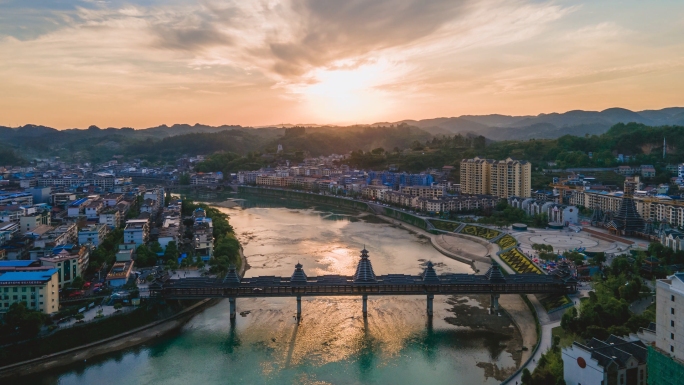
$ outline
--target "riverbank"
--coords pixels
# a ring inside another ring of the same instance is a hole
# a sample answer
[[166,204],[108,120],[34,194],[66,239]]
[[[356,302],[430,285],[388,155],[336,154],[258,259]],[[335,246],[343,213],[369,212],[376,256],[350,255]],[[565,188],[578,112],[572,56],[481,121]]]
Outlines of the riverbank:
[[217,300],[206,299],[172,316],[126,332],[95,342],[34,359],[0,367],[0,379],[25,376],[85,361],[94,357],[100,356],[119,351],[157,339],[180,328],[195,315],[218,302]]
[[[197,314],[218,303],[221,299],[206,299],[183,310],[178,313],[164,319],[97,341],[37,358],[0,367],[0,379],[7,378],[15,378],[34,374],[85,361],[92,358],[123,350],[155,340],[178,330]],[[242,246],[239,246],[240,264],[238,273],[242,278],[249,267]]]

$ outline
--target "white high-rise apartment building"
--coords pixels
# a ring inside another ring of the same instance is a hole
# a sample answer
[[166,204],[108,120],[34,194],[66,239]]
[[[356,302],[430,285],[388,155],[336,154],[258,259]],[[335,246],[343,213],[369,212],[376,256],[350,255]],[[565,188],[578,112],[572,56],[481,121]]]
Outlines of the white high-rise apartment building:
[[665,279],[657,280],[656,285],[656,347],[666,353],[679,360],[684,361],[684,273],[677,273]]

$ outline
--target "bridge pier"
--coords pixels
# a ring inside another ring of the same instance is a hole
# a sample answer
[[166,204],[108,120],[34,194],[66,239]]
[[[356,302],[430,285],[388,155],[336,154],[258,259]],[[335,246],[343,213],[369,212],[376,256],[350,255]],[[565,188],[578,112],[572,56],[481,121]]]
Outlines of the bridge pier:
[[499,302],[498,302],[500,295],[498,294],[491,294],[491,304],[490,308],[492,313],[500,311],[499,310]]
[[229,298],[230,308],[230,319],[236,319],[236,299],[235,297],[231,297]]
[[368,296],[367,294],[363,294],[362,298],[363,304],[363,317],[367,317],[367,304]]
[[433,314],[433,305],[434,295],[432,294],[428,294],[427,297],[427,315],[431,317]]
[[301,296],[297,296],[296,298],[297,306],[297,319],[301,319],[301,312],[302,314],[301,305]]

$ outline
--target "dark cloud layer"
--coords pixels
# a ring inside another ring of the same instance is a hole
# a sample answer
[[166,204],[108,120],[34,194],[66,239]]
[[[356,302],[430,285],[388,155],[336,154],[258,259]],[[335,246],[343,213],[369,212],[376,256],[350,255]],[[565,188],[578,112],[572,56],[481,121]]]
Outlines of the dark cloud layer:
[[361,56],[375,50],[404,45],[431,34],[460,14],[466,1],[442,0],[353,0],[346,1],[331,0],[294,0],[292,5],[294,10],[302,19],[293,41],[274,41],[269,43],[270,50],[276,60],[273,70],[282,75],[300,75],[313,67],[324,66],[338,60]]
[[[265,18],[285,18],[284,31],[260,25],[244,25],[242,19],[252,16],[243,14],[246,10],[233,6],[218,7],[215,3],[205,3],[190,15],[179,15],[172,20],[166,20],[152,25],[152,31],[156,37],[156,47],[193,52],[199,52],[212,47],[239,44],[240,34],[249,34],[251,29],[266,36],[262,47],[251,47],[243,52],[250,52],[259,59],[272,62],[271,69],[277,74],[287,77],[301,75],[314,68],[328,66],[335,61],[347,59],[359,60],[369,52],[408,44],[433,33],[462,13],[466,0],[292,0],[272,9],[262,8]],[[232,37],[228,33],[236,33]]]

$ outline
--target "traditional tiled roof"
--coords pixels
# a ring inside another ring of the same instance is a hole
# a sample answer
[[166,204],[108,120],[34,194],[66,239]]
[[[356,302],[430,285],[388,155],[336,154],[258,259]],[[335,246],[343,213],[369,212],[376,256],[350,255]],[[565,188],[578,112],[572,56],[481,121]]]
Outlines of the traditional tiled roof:
[[234,265],[230,265],[227,273],[223,280],[223,283],[232,284],[238,284],[240,283],[240,279],[238,275],[237,276],[236,268]]
[[434,283],[438,284],[440,281],[433,267],[432,261],[428,261],[424,270],[423,275],[422,273],[423,282],[427,284]]
[[485,274],[485,276],[489,281],[494,282],[505,282],[506,280],[503,275],[498,264],[499,263],[493,262],[491,266]]
[[290,283],[304,284],[308,283],[307,282],[307,277],[303,270],[303,265],[302,265],[298,262],[295,266],[295,270],[292,275],[290,279]]
[[371,263],[368,256],[368,251],[364,248],[361,253],[361,258],[357,266],[353,281],[358,282],[368,283],[377,282]]

